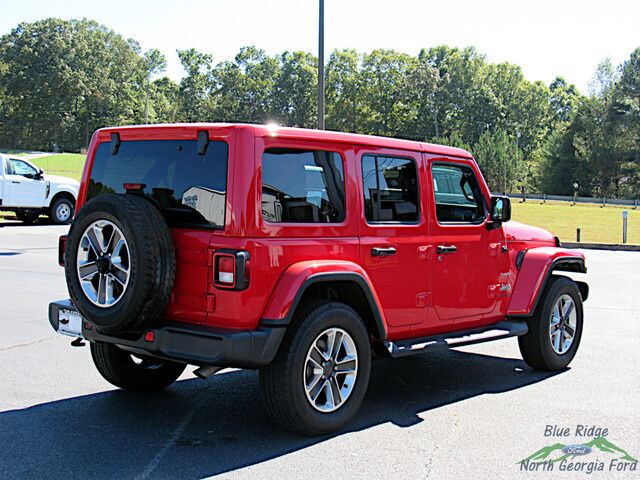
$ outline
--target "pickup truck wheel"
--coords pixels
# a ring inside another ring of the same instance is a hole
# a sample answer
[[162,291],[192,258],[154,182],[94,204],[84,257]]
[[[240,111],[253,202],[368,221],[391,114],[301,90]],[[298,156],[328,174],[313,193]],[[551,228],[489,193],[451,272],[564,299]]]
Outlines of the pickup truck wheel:
[[27,210],[28,211],[21,211],[15,212],[15,214],[18,220],[19,220],[25,224],[30,225],[34,223],[38,218],[40,214],[39,212]]
[[92,358],[97,369],[102,376],[113,385],[125,390],[140,392],[147,392],[160,391],[173,383],[182,373],[186,369],[186,364],[164,361],[148,357],[138,357],[111,344],[99,343],[91,343],[90,347]]
[[558,371],[566,368],[575,356],[581,339],[583,324],[583,310],[582,299],[577,286],[570,278],[559,276],[552,276],[544,290],[538,306],[535,313],[528,323],[529,331],[526,335],[518,337],[520,350],[526,363],[536,369],[548,371]]
[[69,224],[72,220],[74,211],[74,205],[69,199],[65,198],[58,198],[53,204],[50,209],[49,218],[55,223],[59,225]]
[[170,299],[175,276],[175,254],[169,229],[160,212],[145,198],[129,194],[106,194],[94,198],[82,207],[72,225],[67,242],[65,273],[71,299],[78,310],[100,332],[111,335],[125,332],[138,332],[162,315]]
[[307,435],[323,435],[338,430],[356,414],[365,396],[370,375],[371,351],[369,336],[363,322],[356,312],[347,305],[336,302],[321,301],[312,303],[297,313],[273,362],[259,371],[267,408],[274,421],[288,430]]

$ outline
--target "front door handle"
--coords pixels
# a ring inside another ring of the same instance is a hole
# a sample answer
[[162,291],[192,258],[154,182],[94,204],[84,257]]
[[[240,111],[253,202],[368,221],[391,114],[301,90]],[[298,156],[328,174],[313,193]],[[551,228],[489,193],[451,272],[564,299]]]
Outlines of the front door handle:
[[15,184],[19,184],[22,182],[18,181],[12,180],[12,183]]
[[371,251],[371,255],[374,256],[387,256],[396,254],[397,252],[396,248],[392,247],[383,248],[379,247],[373,247]]
[[437,253],[440,254],[444,254],[453,253],[457,251],[457,247],[454,245],[438,245],[437,248]]

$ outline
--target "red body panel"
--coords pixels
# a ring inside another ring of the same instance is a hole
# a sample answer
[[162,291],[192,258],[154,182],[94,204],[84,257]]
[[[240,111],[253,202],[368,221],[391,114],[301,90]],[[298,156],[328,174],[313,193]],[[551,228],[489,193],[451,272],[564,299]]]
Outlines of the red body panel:
[[[249,125],[217,124],[178,124],[107,128],[95,132],[90,145],[78,199],[78,209],[84,204],[95,153],[99,143],[110,142],[113,131],[119,133],[121,141],[142,140],[197,139],[199,131],[208,131],[210,139],[226,141],[229,148],[225,226],[224,230],[172,229],[176,251],[177,267],[173,296],[165,315],[168,319],[235,329],[256,329],[261,319],[278,320],[287,316],[299,290],[307,278],[320,273],[348,272],[360,275],[369,285],[389,339],[416,337],[485,325],[499,321],[509,314],[525,314],[530,312],[549,268],[556,258],[581,254],[554,247],[553,235],[538,229],[514,223],[488,229],[487,221],[474,225],[440,225],[436,219],[430,168],[434,160],[462,163],[473,168],[488,205],[491,193],[470,153],[459,149],[411,141],[332,132]],[[343,222],[336,224],[267,223],[261,215],[262,153],[270,147],[322,149],[338,153],[342,159],[345,182],[346,215]],[[420,220],[415,224],[369,224],[364,220],[361,158],[364,153],[381,153],[413,158],[418,165]],[[213,285],[213,253],[220,249],[246,250],[250,257],[250,281],[247,289],[240,291],[218,288]],[[388,257],[372,257],[372,247],[395,247],[398,254]],[[454,256],[436,254],[437,245],[455,243],[459,250]],[[528,250],[520,270],[515,265],[519,250]]]
[[[307,261],[297,262],[286,269],[272,293],[264,313],[264,318],[282,320],[289,314],[295,298],[306,280],[316,275],[328,273],[354,273],[362,277],[367,283],[371,285],[371,280],[362,267],[355,262],[337,260]],[[372,292],[376,303],[379,307],[380,303],[375,291]]]
[[526,251],[513,291],[507,314],[510,315],[526,315],[533,311],[536,305],[536,300],[553,265],[563,260],[574,259],[578,258],[584,260],[584,255],[578,251],[553,247],[534,247]]

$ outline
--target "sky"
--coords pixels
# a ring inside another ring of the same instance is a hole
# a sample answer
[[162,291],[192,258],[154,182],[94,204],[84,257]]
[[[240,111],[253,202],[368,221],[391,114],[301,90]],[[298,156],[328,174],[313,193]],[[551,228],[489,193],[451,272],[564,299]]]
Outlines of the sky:
[[[548,84],[557,76],[563,76],[585,93],[597,65],[609,56],[615,66],[628,58],[633,50],[640,46],[640,0],[484,0],[447,0],[438,2],[422,0],[325,0],[325,36],[326,58],[333,49],[354,48],[362,52],[380,48],[392,49],[415,55],[422,49],[443,44],[459,47],[474,46],[492,62],[510,62],[520,65],[529,80],[541,80]],[[158,48],[167,57],[167,75],[177,81],[184,75],[175,50],[193,48],[211,54],[216,62],[233,58],[241,46],[254,45],[272,54],[288,50],[302,50],[317,53],[318,0],[127,0],[92,1],[88,0],[0,0],[0,35],[8,33],[20,23],[49,17],[93,19],[140,43],[143,49]]]

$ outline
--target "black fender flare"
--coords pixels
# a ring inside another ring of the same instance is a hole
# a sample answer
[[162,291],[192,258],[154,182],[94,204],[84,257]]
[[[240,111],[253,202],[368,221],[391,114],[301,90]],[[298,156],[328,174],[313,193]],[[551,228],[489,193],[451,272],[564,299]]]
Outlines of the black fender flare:
[[290,323],[304,293],[310,286],[318,283],[331,282],[350,282],[356,284],[361,290],[371,310],[372,314],[377,330],[377,337],[381,340],[386,339],[387,333],[384,321],[370,286],[364,277],[354,272],[323,272],[310,275],[302,284],[298,290],[291,306],[285,318],[281,319],[269,319],[263,318],[259,324],[266,327],[285,326]]

